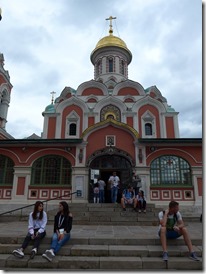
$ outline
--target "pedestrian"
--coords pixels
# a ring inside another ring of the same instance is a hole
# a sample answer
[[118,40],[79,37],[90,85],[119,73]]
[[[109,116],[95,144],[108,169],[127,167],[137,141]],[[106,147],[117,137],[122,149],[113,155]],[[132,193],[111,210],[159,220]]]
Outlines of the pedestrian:
[[199,261],[199,259],[195,253],[193,249],[192,243],[188,232],[185,226],[180,212],[179,211],[179,203],[175,201],[171,201],[169,204],[169,208],[164,211],[159,212],[159,227],[158,234],[160,237],[160,239],[163,251],[163,260],[166,261],[168,260],[167,243],[167,239],[175,239],[181,237],[179,236],[183,236],[185,243],[187,246],[189,250],[189,258],[196,261]]
[[47,215],[45,211],[43,209],[43,202],[39,201],[36,201],[33,212],[32,211],[29,215],[28,226],[28,232],[21,246],[21,248],[13,250],[13,255],[19,258],[23,258],[24,256],[24,251],[32,239],[33,243],[33,246],[31,252],[30,257],[32,260],[37,253],[41,240],[45,237],[46,233]]
[[93,192],[94,194],[94,203],[99,203],[99,186],[97,182],[94,186]]
[[131,186],[133,186],[133,188],[135,191],[135,195],[138,195],[139,191],[139,190],[142,186],[141,179],[138,174],[137,176],[134,171],[132,174],[132,181]]
[[117,177],[116,172],[112,172],[114,173],[110,176],[108,181],[110,185],[111,189],[111,201],[112,203],[116,203],[117,201],[118,188],[119,186],[120,180],[118,176]]
[[100,203],[104,203],[105,199],[105,190],[104,192],[106,184],[104,180],[103,181],[101,177],[98,178],[99,192],[99,201]]
[[142,190],[141,189],[136,197],[137,201],[137,205],[139,213],[141,213],[142,209],[145,214],[146,212],[146,199],[144,195],[144,191]]
[[121,205],[123,209],[123,211],[126,211],[126,206],[127,204],[132,205],[134,210],[136,211],[136,209],[137,201],[135,197],[135,193],[133,189],[129,184],[127,188],[123,190],[121,201]]
[[43,255],[42,253],[42,257],[46,258],[47,260],[51,262],[57,253],[58,253],[62,246],[66,244],[70,239],[70,232],[72,228],[72,222],[73,218],[71,212],[70,214],[68,203],[62,200],[59,204],[59,210],[55,216],[54,221],[54,227],[52,239],[51,243],[50,248],[48,251],[47,249]]

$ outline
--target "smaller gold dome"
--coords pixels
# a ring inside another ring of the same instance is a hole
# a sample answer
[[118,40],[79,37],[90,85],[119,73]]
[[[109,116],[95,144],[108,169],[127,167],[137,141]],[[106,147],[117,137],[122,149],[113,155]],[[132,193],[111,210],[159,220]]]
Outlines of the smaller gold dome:
[[115,46],[123,48],[127,50],[128,50],[126,43],[121,39],[118,37],[111,35],[107,35],[109,36],[106,36],[99,40],[99,41],[96,46],[94,51],[95,51],[100,48],[110,46]]

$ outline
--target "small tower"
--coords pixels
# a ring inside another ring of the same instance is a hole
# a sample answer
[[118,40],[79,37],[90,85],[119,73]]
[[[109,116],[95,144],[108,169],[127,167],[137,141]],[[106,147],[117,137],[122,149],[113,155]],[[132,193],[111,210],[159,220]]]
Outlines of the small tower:
[[123,40],[118,37],[113,35],[112,20],[117,18],[114,17],[111,16],[105,20],[110,20],[109,35],[104,37],[100,39],[95,48],[92,52],[90,57],[91,61],[94,66],[94,78],[96,81],[100,81],[104,83],[111,79],[117,83],[128,79],[128,66],[132,59],[132,54]]
[[5,129],[6,126],[8,109],[10,101],[10,95],[12,87],[13,87],[10,82],[10,77],[8,71],[7,72],[4,68],[4,57],[2,53],[0,53],[0,129]]

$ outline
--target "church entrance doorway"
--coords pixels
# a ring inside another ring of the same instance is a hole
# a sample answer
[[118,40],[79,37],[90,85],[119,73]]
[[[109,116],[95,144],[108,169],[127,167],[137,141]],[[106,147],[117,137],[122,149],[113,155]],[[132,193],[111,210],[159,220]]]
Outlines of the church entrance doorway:
[[130,160],[123,155],[113,155],[106,154],[95,157],[90,163],[90,167],[89,165],[90,170],[89,181],[89,202],[93,203],[94,201],[93,197],[94,197],[93,191],[94,187],[97,182],[98,178],[100,178],[104,181],[106,185],[104,190],[104,199],[105,203],[111,203],[111,195],[110,186],[108,182],[109,178],[112,174],[115,171],[117,175],[120,179],[120,184],[119,186],[117,202],[121,203],[120,202],[122,191],[131,181],[133,168]]

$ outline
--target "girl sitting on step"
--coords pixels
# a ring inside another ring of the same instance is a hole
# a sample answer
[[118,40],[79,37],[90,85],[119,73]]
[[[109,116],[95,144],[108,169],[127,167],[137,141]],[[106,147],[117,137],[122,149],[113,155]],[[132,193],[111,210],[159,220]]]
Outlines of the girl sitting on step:
[[22,244],[21,248],[12,251],[12,254],[19,258],[23,258],[24,256],[24,251],[25,249],[28,245],[31,240],[33,240],[34,241],[33,248],[32,247],[30,258],[33,259],[36,254],[40,244],[41,240],[45,237],[46,233],[45,228],[46,228],[47,220],[47,215],[45,211],[43,209],[43,202],[39,201],[38,200],[35,204],[33,212],[30,213],[29,216],[28,232]]
[[59,203],[59,210],[54,219],[54,233],[53,233],[51,245],[49,250],[46,250],[44,254],[42,254],[42,257],[47,259],[47,260],[51,262],[52,260],[63,245],[64,245],[69,241],[70,237],[70,232],[72,228],[72,222],[73,218],[72,215],[69,211],[69,207],[67,203],[68,202],[63,201]]

